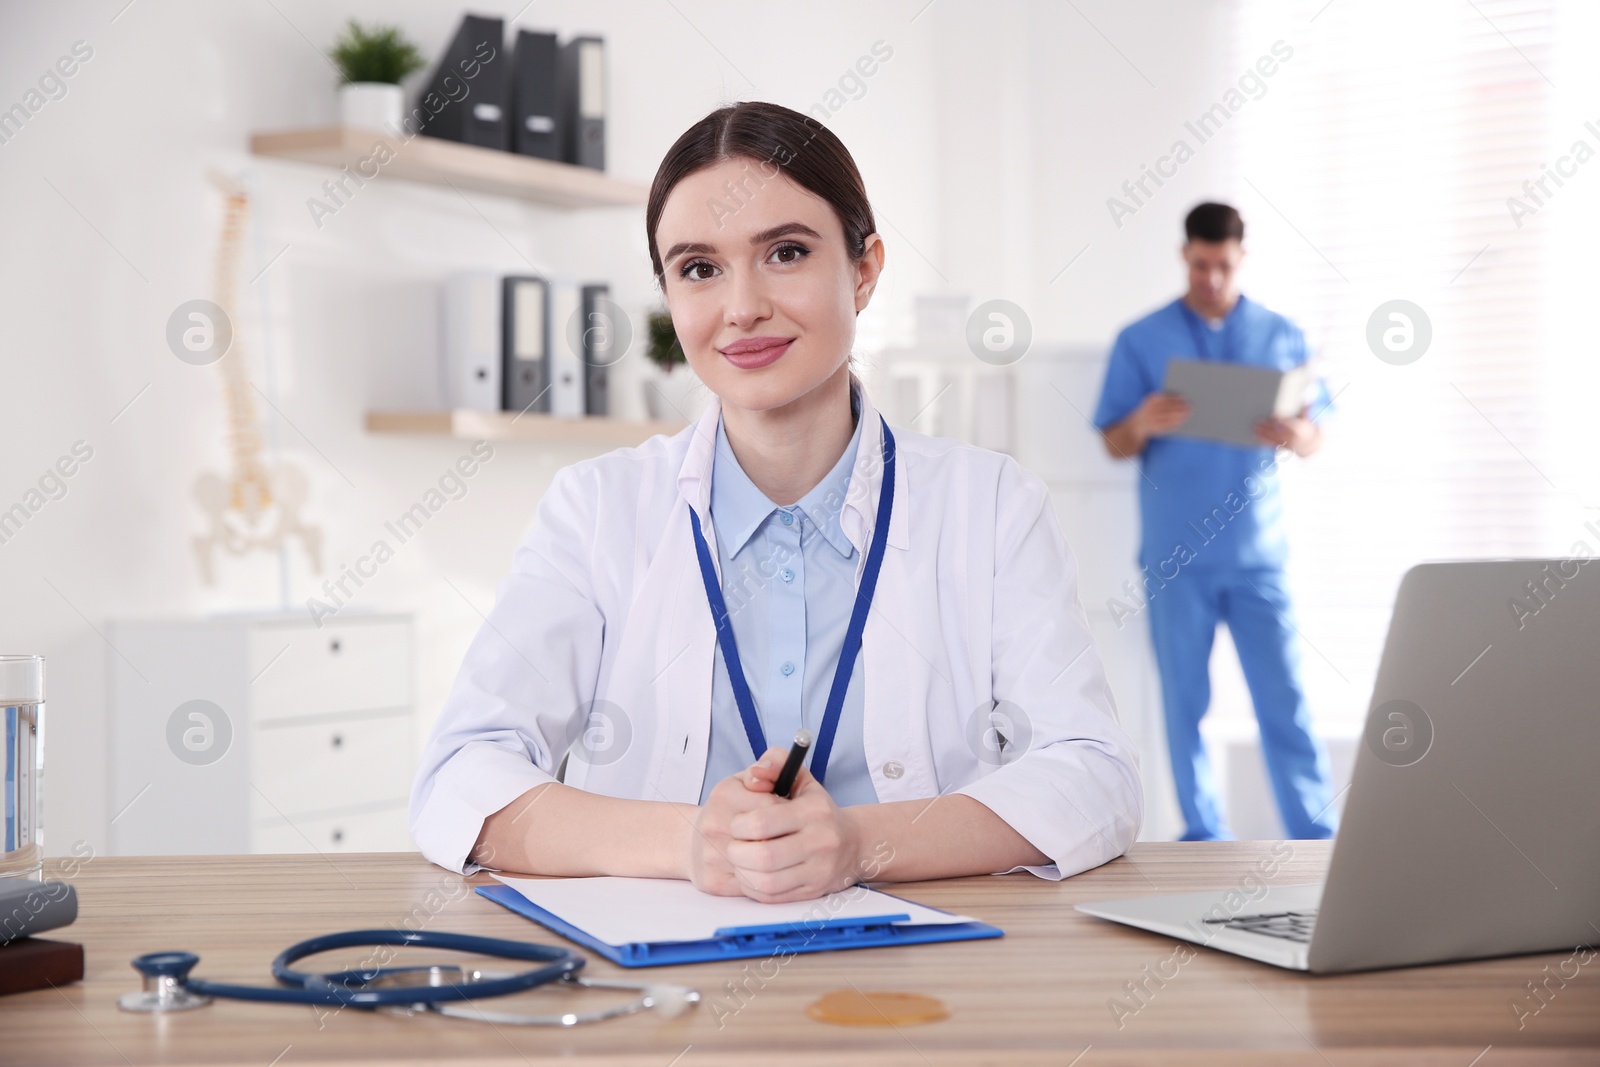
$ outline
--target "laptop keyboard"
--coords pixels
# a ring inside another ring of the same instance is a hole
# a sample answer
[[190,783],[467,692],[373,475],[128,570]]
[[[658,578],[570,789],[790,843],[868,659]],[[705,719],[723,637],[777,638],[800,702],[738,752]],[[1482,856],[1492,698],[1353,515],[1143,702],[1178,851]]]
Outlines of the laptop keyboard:
[[1206,918],[1206,923],[1241,932],[1252,933],[1303,943],[1309,943],[1317,914],[1316,910],[1309,910],[1237,916],[1226,918]]

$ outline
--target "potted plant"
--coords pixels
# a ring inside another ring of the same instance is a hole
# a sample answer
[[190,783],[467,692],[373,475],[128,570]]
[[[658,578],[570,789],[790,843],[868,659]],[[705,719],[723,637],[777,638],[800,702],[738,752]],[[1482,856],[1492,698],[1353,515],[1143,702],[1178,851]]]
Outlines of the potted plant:
[[366,129],[398,128],[404,111],[404,95],[400,85],[403,78],[425,67],[425,60],[417,48],[402,35],[398,27],[377,25],[363,26],[352,17],[331,54],[344,79],[340,89],[341,122],[344,126]]
[[647,317],[649,340],[647,355],[663,372],[670,373],[675,366],[687,364],[686,356],[677,338],[670,314],[666,311],[652,311]]
[[647,314],[648,341],[646,355],[661,373],[653,379],[647,379],[644,383],[647,412],[653,420],[692,420],[704,398],[695,396],[694,391],[699,381],[687,364],[686,356],[676,334],[669,311],[659,310]]

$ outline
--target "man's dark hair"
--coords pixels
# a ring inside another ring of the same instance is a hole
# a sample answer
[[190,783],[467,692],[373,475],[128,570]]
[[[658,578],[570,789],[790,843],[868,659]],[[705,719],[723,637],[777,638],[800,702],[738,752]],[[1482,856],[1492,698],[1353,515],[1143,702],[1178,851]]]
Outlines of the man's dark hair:
[[1244,224],[1238,211],[1230,205],[1211,202],[1198,204],[1186,217],[1184,225],[1187,240],[1220,243],[1230,239],[1242,241],[1244,236]]

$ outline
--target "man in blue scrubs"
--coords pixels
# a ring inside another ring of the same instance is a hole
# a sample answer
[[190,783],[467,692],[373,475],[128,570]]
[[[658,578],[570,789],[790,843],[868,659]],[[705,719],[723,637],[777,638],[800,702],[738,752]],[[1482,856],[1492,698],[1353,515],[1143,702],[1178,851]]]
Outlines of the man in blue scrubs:
[[1305,364],[1308,354],[1303,332],[1289,320],[1244,297],[1237,288],[1244,230],[1238,211],[1224,204],[1199,204],[1185,219],[1188,293],[1127,327],[1116,338],[1094,420],[1114,458],[1136,458],[1140,467],[1141,585],[1161,682],[1170,757],[1187,841],[1231,838],[1217,799],[1199,726],[1210,702],[1209,660],[1217,623],[1228,624],[1260,725],[1262,748],[1285,830],[1290,838],[1328,838],[1335,832],[1326,753],[1313,734],[1300,676],[1297,636],[1284,576],[1286,554],[1277,471],[1280,448],[1307,457],[1319,448],[1322,432],[1316,421],[1331,404],[1324,384],[1316,382],[1316,396],[1294,418],[1265,420],[1257,426],[1258,448],[1169,436],[1190,414],[1184,399],[1161,391],[1169,358],[1194,358],[1287,370]]

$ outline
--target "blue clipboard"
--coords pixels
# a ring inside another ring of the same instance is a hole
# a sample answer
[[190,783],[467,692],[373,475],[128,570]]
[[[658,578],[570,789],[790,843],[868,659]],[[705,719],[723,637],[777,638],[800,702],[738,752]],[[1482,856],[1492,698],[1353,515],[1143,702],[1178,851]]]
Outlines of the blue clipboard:
[[849,949],[996,938],[1003,937],[1002,929],[980,922],[946,924],[896,925],[910,919],[908,914],[838,919],[818,922],[722,928],[709,940],[614,945],[601,941],[528,900],[510,885],[479,885],[475,892],[622,966],[633,968],[763,957],[782,952],[793,954]]

